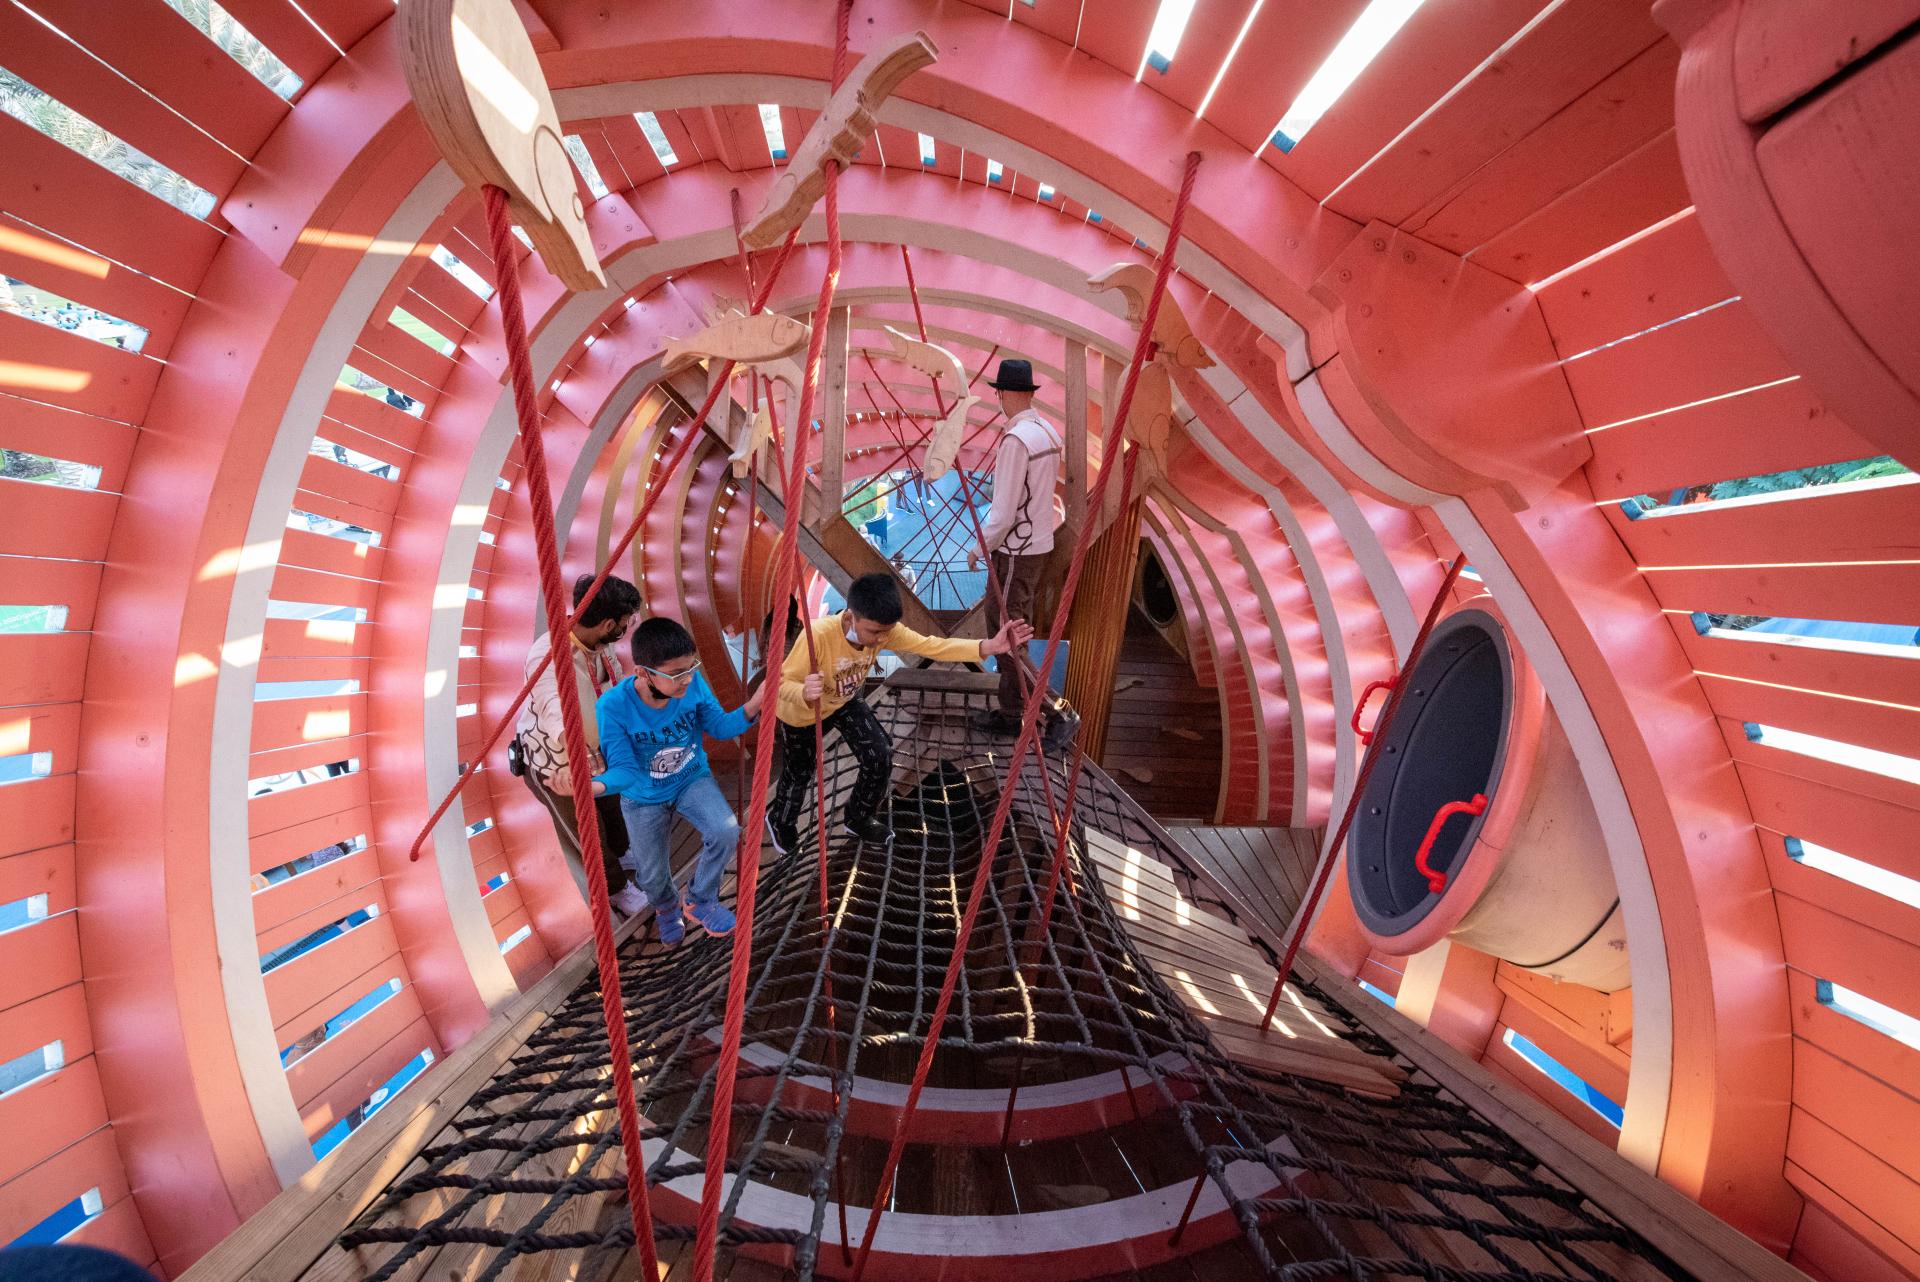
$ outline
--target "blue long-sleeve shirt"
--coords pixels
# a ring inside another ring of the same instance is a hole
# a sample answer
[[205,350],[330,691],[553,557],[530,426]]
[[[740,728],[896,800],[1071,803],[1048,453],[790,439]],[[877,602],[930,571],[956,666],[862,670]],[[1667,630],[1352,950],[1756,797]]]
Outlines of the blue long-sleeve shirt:
[[626,679],[601,696],[596,705],[601,744],[609,768],[596,778],[608,791],[643,805],[669,804],[688,784],[711,773],[702,736],[725,739],[738,737],[753,723],[743,709],[724,711],[703,674],[695,674],[686,692],[657,709],[648,705],[638,691],[635,678]]

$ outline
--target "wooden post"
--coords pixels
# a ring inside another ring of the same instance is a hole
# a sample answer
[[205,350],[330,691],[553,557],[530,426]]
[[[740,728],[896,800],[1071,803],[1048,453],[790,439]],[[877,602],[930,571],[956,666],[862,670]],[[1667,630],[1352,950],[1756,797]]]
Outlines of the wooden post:
[[[817,530],[839,516],[844,483],[846,409],[850,319],[847,307],[836,307],[828,318],[820,380],[820,420],[822,424],[822,443],[817,496],[811,510],[804,512],[808,523]],[[804,424],[794,424],[795,434],[804,441],[810,427]]]
[[1119,654],[1130,609],[1139,542],[1141,499],[1135,496],[1110,527],[1100,534],[1090,546],[1065,633],[1071,641],[1064,694],[1083,719],[1078,738],[1087,759],[1102,762]]
[[1064,359],[1064,424],[1066,508],[1066,530],[1077,532],[1086,518],[1087,464],[1088,452],[1088,394],[1085,345],[1070,339],[1065,342]]

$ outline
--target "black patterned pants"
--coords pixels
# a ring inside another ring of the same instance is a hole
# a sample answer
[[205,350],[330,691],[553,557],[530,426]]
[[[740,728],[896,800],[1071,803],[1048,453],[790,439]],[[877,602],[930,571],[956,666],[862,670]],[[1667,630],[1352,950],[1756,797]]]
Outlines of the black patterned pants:
[[[859,764],[859,775],[843,809],[843,821],[857,824],[877,812],[888,788],[892,767],[892,740],[864,701],[856,697],[825,718],[822,727],[824,734],[838,733]],[[769,813],[775,825],[794,825],[805,807],[811,804],[816,764],[813,726],[796,727],[783,722],[776,727],[783,768]]]

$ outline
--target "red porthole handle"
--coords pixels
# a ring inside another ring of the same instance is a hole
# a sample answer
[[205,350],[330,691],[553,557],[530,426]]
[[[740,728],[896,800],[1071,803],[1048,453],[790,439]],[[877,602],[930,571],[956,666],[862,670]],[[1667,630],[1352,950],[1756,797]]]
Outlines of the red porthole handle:
[[1452,801],[1444,804],[1437,810],[1415,857],[1415,869],[1426,877],[1431,892],[1438,893],[1445,888],[1449,874],[1433,869],[1429,863],[1429,855],[1434,844],[1448,819],[1457,814],[1477,816],[1485,812],[1489,800],[1484,794],[1476,794],[1471,801]]
[[1371,746],[1375,731],[1361,728],[1360,719],[1367,703],[1376,690],[1392,691],[1397,685],[1398,677],[1390,679],[1376,680],[1368,683],[1356,702],[1350,723],[1363,745]]

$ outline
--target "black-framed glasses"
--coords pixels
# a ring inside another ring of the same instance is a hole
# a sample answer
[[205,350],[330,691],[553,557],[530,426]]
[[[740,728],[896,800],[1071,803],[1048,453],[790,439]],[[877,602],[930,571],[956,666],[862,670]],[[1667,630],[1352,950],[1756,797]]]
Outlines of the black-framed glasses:
[[669,672],[656,669],[643,665],[638,665],[643,671],[655,677],[667,680],[677,680],[689,678],[701,669],[703,663],[699,660],[695,660],[691,667],[678,672]]

